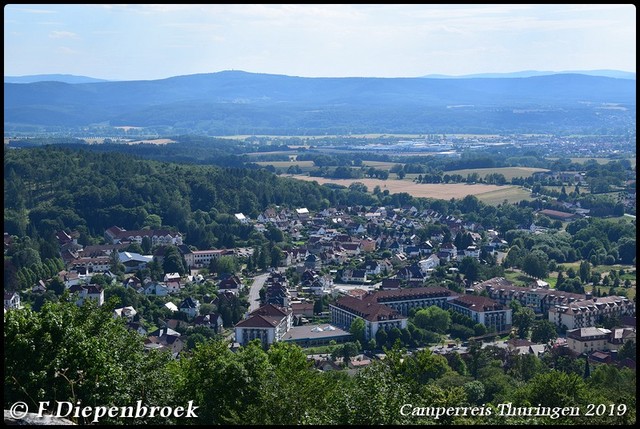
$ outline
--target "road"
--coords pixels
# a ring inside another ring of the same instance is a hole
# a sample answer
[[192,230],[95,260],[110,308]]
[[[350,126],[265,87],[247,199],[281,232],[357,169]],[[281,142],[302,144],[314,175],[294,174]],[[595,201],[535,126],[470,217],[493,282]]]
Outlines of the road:
[[260,307],[259,292],[268,277],[270,273],[266,273],[254,277],[252,286],[250,287],[248,300],[250,305],[248,311],[250,313]]

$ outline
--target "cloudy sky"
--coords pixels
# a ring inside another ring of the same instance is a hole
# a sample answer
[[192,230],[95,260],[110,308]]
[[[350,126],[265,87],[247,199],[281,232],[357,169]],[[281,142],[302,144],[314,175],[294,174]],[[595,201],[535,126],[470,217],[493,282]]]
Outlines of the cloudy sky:
[[310,77],[416,77],[431,74],[457,75],[535,70],[553,71],[611,69],[636,72],[636,12],[633,4],[497,5],[429,4],[418,5],[334,4],[306,5],[286,4],[222,5],[98,5],[12,4],[4,7],[4,75],[9,76],[56,73],[80,75],[113,80],[159,79],[172,76],[232,70]]

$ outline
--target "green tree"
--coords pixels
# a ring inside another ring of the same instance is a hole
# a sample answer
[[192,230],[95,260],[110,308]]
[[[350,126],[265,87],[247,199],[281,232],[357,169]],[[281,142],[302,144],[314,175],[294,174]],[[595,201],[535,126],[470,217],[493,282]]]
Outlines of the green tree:
[[366,343],[365,342],[365,333],[366,325],[364,319],[357,317],[352,321],[350,328],[350,332],[353,337],[354,341],[358,341],[362,344]]
[[534,322],[531,334],[531,341],[535,343],[548,343],[558,337],[555,326],[553,323],[546,319],[542,319]]
[[449,312],[437,306],[431,306],[427,308],[419,310],[415,313],[414,320],[415,325],[420,328],[436,332],[444,333],[448,330],[451,324],[451,316]]
[[523,307],[513,314],[513,325],[517,328],[518,332],[518,337],[524,339],[528,338],[530,328],[531,328],[535,319],[535,314],[532,309],[527,307]]
[[323,309],[323,300],[321,299],[317,299],[314,301],[314,305],[313,310],[314,314],[318,314],[322,313]]

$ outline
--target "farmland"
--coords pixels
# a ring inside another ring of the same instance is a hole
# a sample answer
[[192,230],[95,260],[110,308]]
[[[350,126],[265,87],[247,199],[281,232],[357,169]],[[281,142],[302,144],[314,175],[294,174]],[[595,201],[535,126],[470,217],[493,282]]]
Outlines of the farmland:
[[310,181],[315,181],[320,184],[332,183],[347,187],[356,181],[362,183],[367,187],[370,192],[378,185],[382,191],[386,190],[390,193],[398,193],[405,192],[415,197],[422,197],[448,200],[452,198],[463,198],[468,195],[474,195],[479,199],[489,204],[497,204],[501,203],[506,199],[510,202],[514,202],[529,198],[529,193],[515,186],[504,186],[481,184],[420,184],[405,180],[384,180],[365,178],[367,179],[330,179],[318,177],[312,177],[301,175],[292,175],[286,177],[291,177],[296,179]]

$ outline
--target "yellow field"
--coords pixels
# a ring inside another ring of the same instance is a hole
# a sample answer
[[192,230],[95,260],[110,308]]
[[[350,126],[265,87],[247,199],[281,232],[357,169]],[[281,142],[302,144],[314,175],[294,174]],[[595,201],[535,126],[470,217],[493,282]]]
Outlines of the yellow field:
[[311,181],[315,181],[320,184],[331,183],[341,185],[348,187],[351,183],[358,182],[363,183],[371,193],[377,185],[383,191],[387,190],[391,193],[398,193],[405,192],[415,197],[421,197],[450,200],[452,198],[463,198],[468,195],[474,195],[481,200],[487,199],[487,204],[497,204],[501,203],[506,199],[511,202],[519,201],[523,199],[529,198],[529,193],[515,186],[502,186],[482,184],[419,184],[405,180],[397,180],[393,179],[387,180],[372,179],[368,178],[362,179],[333,179],[295,175],[289,175],[285,177],[290,177],[301,180]]

